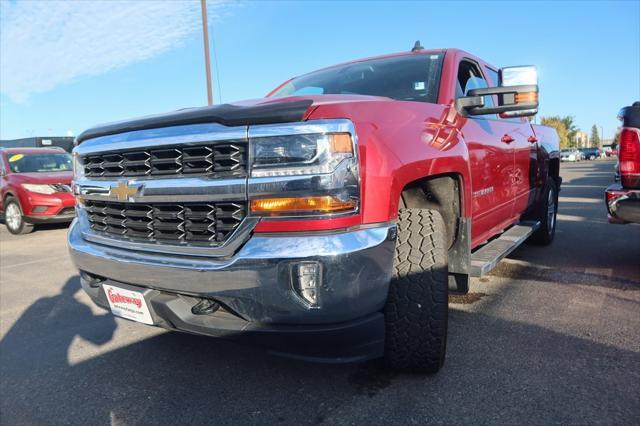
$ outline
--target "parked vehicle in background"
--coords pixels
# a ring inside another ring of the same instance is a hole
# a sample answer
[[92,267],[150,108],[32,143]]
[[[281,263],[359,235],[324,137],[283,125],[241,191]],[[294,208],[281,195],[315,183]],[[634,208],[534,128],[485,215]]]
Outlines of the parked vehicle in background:
[[617,147],[614,149],[612,145],[604,145],[602,149],[607,157],[614,157],[618,155],[618,147]]
[[570,148],[568,149],[564,149],[562,150],[560,155],[561,161],[564,161],[577,162],[582,160],[582,155],[580,151],[575,148]]
[[60,148],[1,148],[0,153],[0,210],[3,214],[5,225],[11,234],[23,234],[31,232],[35,224],[46,223],[71,222],[75,215],[75,201],[71,191],[72,169],[71,155]]
[[590,160],[594,160],[600,157],[600,149],[598,148],[581,148],[580,151],[582,154],[583,159]]
[[631,106],[625,107],[620,112],[618,117],[622,122],[622,128],[619,136],[617,173],[619,177],[619,181],[606,188],[605,196],[608,212],[608,218],[610,223],[640,223],[640,102],[636,102]]
[[536,114],[538,105],[537,71],[529,65],[499,69],[462,50],[422,50],[418,45],[410,52],[359,60],[313,72],[287,81],[263,99],[187,110],[95,127],[80,134],[74,153],[74,190],[78,196],[78,215],[68,235],[73,260],[80,271],[82,287],[95,303],[125,318],[176,330],[221,337],[254,339],[281,355],[318,361],[343,362],[383,357],[391,369],[436,373],[444,363],[446,345],[449,286],[467,293],[470,276],[481,276],[526,239],[545,246],[554,240],[560,186],[558,136],[552,128],[531,124],[525,117]]

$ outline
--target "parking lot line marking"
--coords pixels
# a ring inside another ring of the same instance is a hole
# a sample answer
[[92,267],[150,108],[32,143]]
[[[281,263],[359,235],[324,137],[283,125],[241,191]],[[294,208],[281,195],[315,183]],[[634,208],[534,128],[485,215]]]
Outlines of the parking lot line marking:
[[565,183],[563,182],[561,187],[564,189],[567,188],[588,188],[599,189],[603,190],[606,189],[606,186],[594,185],[585,185],[577,184]]
[[601,275],[606,276],[610,278],[613,276],[613,269],[609,268],[592,268],[588,267],[590,268],[585,268],[585,273],[595,275]]
[[586,222],[607,224],[608,222],[605,220],[591,219],[585,216],[569,215],[561,214],[557,214],[557,220],[560,221],[582,222]]
[[47,258],[43,258],[41,259],[24,262],[11,264],[12,265],[2,265],[0,269],[6,269],[24,266],[37,263],[55,261],[57,260],[68,259],[68,256],[58,256],[60,257]]
[[591,203],[595,204],[604,203],[604,199],[589,198],[581,197],[562,197],[562,196],[558,198],[560,202],[566,202],[587,203]]

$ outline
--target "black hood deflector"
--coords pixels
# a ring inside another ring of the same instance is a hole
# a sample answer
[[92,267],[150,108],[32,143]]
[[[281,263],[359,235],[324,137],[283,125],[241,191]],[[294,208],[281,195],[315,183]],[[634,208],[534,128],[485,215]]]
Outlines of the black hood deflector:
[[89,139],[126,132],[156,128],[182,125],[206,123],[217,123],[227,126],[233,126],[295,122],[301,121],[308,109],[312,104],[313,100],[298,100],[289,102],[276,102],[252,106],[245,106],[226,104],[181,110],[173,112],[113,123],[96,126],[81,133],[76,139],[77,144]]

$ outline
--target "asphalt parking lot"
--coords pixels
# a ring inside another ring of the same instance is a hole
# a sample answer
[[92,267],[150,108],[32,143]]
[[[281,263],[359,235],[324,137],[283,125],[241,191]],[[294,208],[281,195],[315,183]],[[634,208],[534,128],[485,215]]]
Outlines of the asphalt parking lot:
[[487,277],[473,280],[471,297],[452,299],[447,362],[441,373],[431,377],[388,374],[374,362],[358,365],[319,365],[276,358],[255,347],[185,334],[173,333],[119,319],[95,307],[80,290],[77,274],[66,251],[65,227],[49,227],[18,238],[0,230],[0,420],[2,424],[277,424],[390,424],[444,423],[449,424],[586,424],[636,424],[640,418],[640,225],[608,225],[602,195],[613,176],[613,161],[603,160],[562,165],[563,184],[555,243],[547,248],[524,245]]

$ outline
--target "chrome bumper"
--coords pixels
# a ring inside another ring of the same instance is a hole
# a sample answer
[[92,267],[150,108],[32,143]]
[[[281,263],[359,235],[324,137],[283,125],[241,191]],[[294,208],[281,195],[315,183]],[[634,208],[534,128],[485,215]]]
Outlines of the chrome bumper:
[[605,192],[605,200],[609,200],[607,202],[608,218],[610,223],[620,224],[629,223],[640,223],[640,190],[634,189],[626,189],[622,187],[620,183],[616,183],[609,186]]
[[[381,310],[386,300],[391,276],[396,231],[393,224],[359,229],[348,232],[300,235],[252,236],[233,256],[223,259],[147,253],[93,243],[84,239],[76,219],[72,224],[68,236],[70,251],[75,265],[82,271],[122,283],[190,296],[214,298],[246,321],[273,324],[328,324],[354,320]],[[311,308],[300,299],[292,286],[291,267],[301,261],[314,261],[322,266],[322,283],[318,297],[320,306]]]

